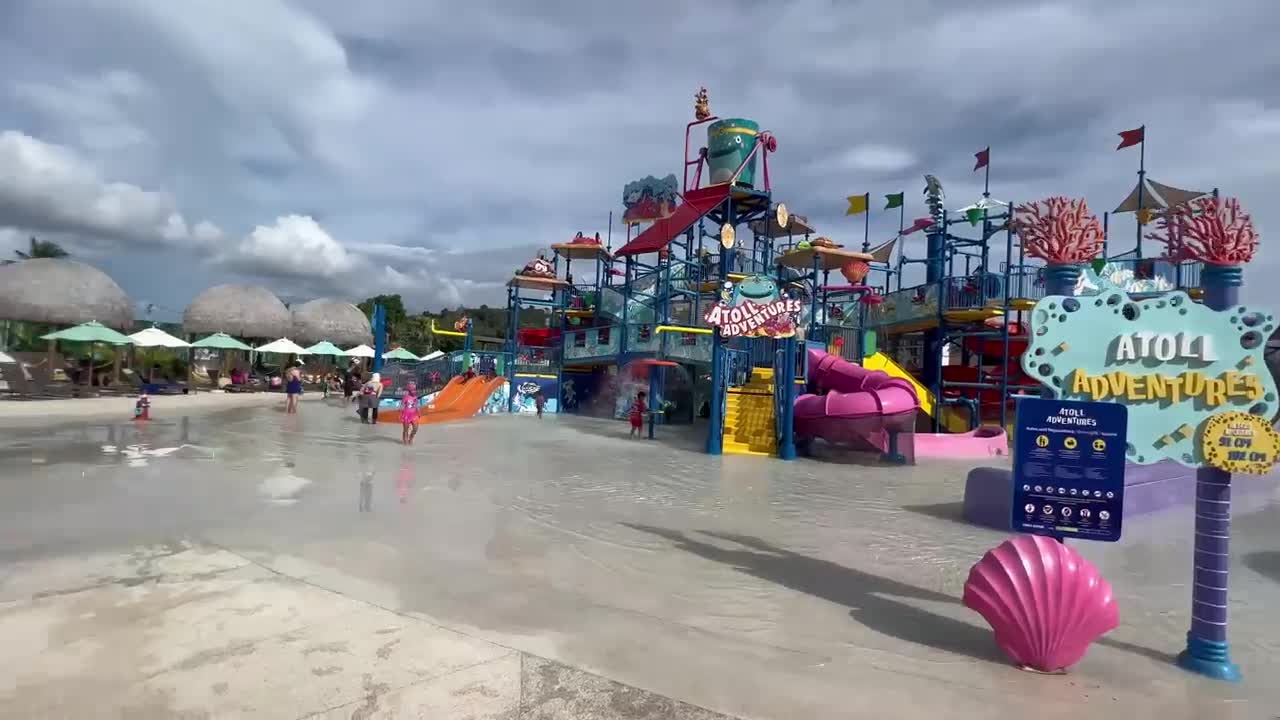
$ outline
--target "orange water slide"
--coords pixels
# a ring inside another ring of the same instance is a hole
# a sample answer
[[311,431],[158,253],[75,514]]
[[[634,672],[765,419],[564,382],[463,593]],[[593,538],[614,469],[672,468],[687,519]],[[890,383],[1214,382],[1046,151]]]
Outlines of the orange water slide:
[[462,392],[464,379],[462,375],[452,377],[437,395],[424,409],[437,410],[443,410],[449,408],[458,398]]
[[[468,381],[461,382],[455,398],[446,406],[437,401],[434,405],[434,409],[424,408],[419,411],[418,420],[419,425],[444,423],[473,417],[478,413],[492,394],[508,382],[505,377],[498,377],[488,380],[482,377],[476,377]],[[441,397],[445,394],[442,390]]]

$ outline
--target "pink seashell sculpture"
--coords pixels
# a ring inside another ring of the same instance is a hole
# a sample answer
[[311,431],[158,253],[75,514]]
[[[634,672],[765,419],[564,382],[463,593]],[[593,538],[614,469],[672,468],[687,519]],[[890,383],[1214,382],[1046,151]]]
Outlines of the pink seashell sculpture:
[[1071,548],[1046,536],[1019,535],[990,550],[972,567],[964,587],[963,604],[979,613],[994,630],[997,644],[1017,666],[1043,672],[1064,670],[1078,662],[1094,640],[1117,627],[1119,623],[1118,611],[1110,584],[1100,576],[1096,567]]

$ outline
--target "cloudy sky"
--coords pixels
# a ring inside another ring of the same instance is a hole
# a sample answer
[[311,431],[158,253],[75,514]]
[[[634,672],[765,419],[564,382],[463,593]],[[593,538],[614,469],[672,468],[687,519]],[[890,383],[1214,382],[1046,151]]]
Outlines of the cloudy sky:
[[[605,233],[627,180],[676,172],[694,90],[705,84],[717,115],[756,118],[780,140],[770,168],[777,196],[839,242],[860,243],[862,221],[843,217],[845,194],[907,192],[908,217],[922,215],[923,172],[941,177],[952,205],[968,204],[981,189],[972,153],[991,145],[993,195],[1020,202],[1054,194],[1084,195],[1099,213],[1116,205],[1136,181],[1137,149],[1114,152],[1117,131],[1147,125],[1147,170],[1159,182],[1239,196],[1264,233],[1264,250],[1247,282],[1246,298],[1280,307],[1280,292],[1258,278],[1280,270],[1280,252],[1265,243],[1266,230],[1280,225],[1273,194],[1280,179],[1280,45],[1274,42],[1280,7],[1274,0],[1076,2],[909,0],[899,2],[714,0],[623,3],[577,0],[435,2],[431,0],[10,0],[0,3],[0,254],[8,255],[32,234],[58,241],[107,270],[134,298],[174,317],[201,288],[227,281],[265,282],[287,297],[402,292],[413,309],[505,300],[501,283],[539,247],[566,240],[576,231]],[[874,213],[871,234],[886,238],[897,225],[896,213]],[[1129,216],[1113,226],[1113,246],[1132,247],[1133,221]]]

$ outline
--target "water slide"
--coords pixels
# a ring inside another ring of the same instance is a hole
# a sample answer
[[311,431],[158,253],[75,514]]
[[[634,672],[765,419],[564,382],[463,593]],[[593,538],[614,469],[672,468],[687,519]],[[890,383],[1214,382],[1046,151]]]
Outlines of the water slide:
[[[932,418],[937,410],[937,404],[931,392],[908,372],[881,351],[864,358],[863,367],[869,370],[881,371],[894,378],[906,381],[911,385],[920,401],[920,409]],[[942,406],[941,426],[951,433],[962,434],[970,430],[968,417],[954,408]]]
[[[420,410],[418,417],[418,425],[437,424],[473,417],[480,411],[491,396],[507,382],[505,377],[486,378],[482,376],[477,376],[469,380],[460,382],[456,397],[446,406],[441,405],[438,398],[436,404]],[[453,379],[459,380],[460,376]]]
[[[889,431],[906,432],[914,429],[917,410],[922,409],[916,384],[913,379],[893,376],[886,372],[859,366],[819,350],[809,349],[808,356],[810,382],[823,394],[803,394],[795,400],[795,433],[800,436],[815,437],[861,449],[885,452]],[[974,431],[951,434],[913,434],[911,443],[904,443],[900,450],[908,457],[976,458],[1007,454],[1007,439],[1002,428],[981,427]]]
[[717,207],[727,199],[732,186],[728,183],[689,190],[685,195],[682,202],[668,218],[658,220],[617,251],[614,257],[624,257],[655,252],[666,246],[675,238],[686,231],[709,212]]
[[425,408],[429,410],[441,410],[449,408],[458,398],[462,391],[463,379],[461,375],[452,377],[445,386]]

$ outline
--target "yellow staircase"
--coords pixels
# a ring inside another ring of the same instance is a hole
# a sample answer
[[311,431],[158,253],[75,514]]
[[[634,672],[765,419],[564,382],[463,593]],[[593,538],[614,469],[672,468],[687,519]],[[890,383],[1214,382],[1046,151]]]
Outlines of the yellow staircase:
[[768,368],[754,368],[749,382],[738,388],[730,388],[727,393],[722,449],[723,453],[765,456],[773,456],[776,452],[776,435],[775,424],[773,370]]

